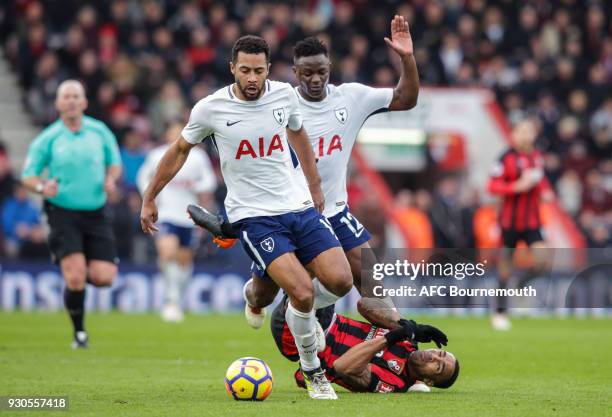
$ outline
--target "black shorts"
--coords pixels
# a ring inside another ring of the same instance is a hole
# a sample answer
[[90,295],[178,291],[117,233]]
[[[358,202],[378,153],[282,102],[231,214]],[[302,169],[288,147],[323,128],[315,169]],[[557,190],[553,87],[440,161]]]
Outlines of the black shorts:
[[84,253],[86,260],[100,260],[118,263],[115,241],[111,222],[105,211],[104,207],[96,210],[75,210],[65,209],[45,201],[44,208],[47,215],[50,229],[49,246],[53,262],[57,263],[66,256],[73,253]]
[[522,231],[506,230],[502,230],[502,234],[503,246],[509,248],[516,248],[518,242],[522,241],[529,246],[535,242],[543,241],[543,238],[539,229],[530,229]]

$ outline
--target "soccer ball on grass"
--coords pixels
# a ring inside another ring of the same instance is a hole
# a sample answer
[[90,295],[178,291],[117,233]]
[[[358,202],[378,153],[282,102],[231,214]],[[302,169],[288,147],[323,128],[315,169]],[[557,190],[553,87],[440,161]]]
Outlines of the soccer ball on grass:
[[252,357],[245,357],[237,360],[232,363],[227,370],[225,378],[225,384],[228,394],[236,400],[257,401],[263,401],[270,395],[273,385],[273,377],[270,368],[263,360]]

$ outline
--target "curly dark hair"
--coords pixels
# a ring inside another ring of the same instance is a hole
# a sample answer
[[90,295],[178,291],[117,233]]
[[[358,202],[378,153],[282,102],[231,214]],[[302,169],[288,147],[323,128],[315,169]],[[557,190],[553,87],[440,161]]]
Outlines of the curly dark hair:
[[328,49],[322,41],[315,37],[307,37],[296,44],[294,48],[294,59],[297,59],[301,57],[306,57],[313,56],[321,54],[328,56]]
[[238,52],[243,52],[247,54],[254,54],[265,53],[266,61],[269,62],[270,54],[270,50],[268,45],[266,41],[262,38],[258,36],[252,35],[246,35],[239,38],[234,44],[232,50],[232,61],[235,62],[237,58]]

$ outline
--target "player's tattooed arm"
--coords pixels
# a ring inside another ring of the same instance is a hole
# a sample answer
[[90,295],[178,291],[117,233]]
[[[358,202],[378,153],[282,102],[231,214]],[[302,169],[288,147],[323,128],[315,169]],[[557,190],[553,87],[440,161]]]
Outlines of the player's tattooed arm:
[[287,135],[289,143],[295,152],[298,158],[307,181],[312,197],[315,208],[321,213],[324,208],[324,196],[321,187],[321,180],[316,165],[316,159],[306,132],[303,127],[298,130],[287,129]]
[[383,337],[378,337],[374,339],[360,343],[352,347],[334,362],[333,369],[341,380],[356,391],[367,391],[370,385],[371,377],[370,361],[376,354],[387,346],[387,340]]
[[391,23],[391,39],[385,37],[385,41],[389,47],[395,51],[401,58],[401,73],[399,81],[393,93],[393,97],[388,110],[407,110],[416,106],[419,92],[419,77],[415,59],[414,58],[414,49],[408,23],[402,16],[396,15]]
[[386,299],[363,297],[358,301],[357,306],[359,313],[367,320],[371,323],[376,326],[393,330],[400,327],[399,321],[401,318],[390,299]]
[[172,180],[176,174],[184,164],[188,156],[190,151],[195,145],[188,142],[180,136],[168,149],[165,153],[160,162],[151,181],[147,187],[143,195],[143,201],[141,211],[141,224],[142,230],[146,233],[151,233],[159,230],[153,225],[157,220],[157,208],[154,200],[168,182]]

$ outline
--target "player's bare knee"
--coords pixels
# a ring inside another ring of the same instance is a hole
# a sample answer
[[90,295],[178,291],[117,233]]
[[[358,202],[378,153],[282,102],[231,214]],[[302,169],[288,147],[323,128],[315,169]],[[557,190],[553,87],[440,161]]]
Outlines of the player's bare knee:
[[259,289],[252,285],[249,297],[248,295],[249,302],[253,307],[260,308],[267,307],[273,302],[277,292],[269,291],[265,288]]
[[351,289],[353,285],[353,277],[350,271],[339,271],[333,281],[328,285],[326,285],[326,288],[337,296],[341,297],[347,294]]
[[312,284],[308,285],[304,285],[294,288],[289,296],[291,300],[294,307],[301,311],[310,311],[312,308],[314,300],[314,293],[313,289]]

